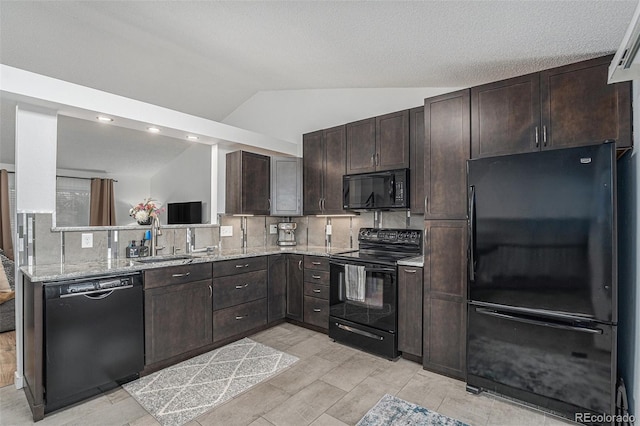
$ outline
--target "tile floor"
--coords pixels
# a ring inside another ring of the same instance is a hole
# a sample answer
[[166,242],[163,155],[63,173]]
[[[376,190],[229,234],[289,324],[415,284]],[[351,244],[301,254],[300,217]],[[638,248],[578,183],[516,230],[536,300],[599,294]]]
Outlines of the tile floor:
[[[286,323],[251,336],[254,340],[299,357],[299,361],[288,369],[190,422],[188,426],[229,425],[279,426],[290,425],[354,425],[386,392],[472,425],[560,425],[573,424],[554,417],[486,394],[472,395],[465,392],[465,383],[423,370],[421,365],[403,359],[393,362],[382,359],[333,342],[325,335]],[[38,425],[126,425],[137,426],[158,425],[155,419],[149,414],[123,389],[117,389],[108,393],[45,417]],[[9,386],[0,389],[0,425],[21,425],[32,424],[30,412],[23,391]]]

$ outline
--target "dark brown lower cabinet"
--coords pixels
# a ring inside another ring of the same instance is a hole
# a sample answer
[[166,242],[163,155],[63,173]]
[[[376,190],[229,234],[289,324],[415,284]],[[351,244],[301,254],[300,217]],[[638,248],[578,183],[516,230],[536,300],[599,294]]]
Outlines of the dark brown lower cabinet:
[[466,304],[467,282],[467,222],[463,220],[425,220],[424,276],[423,329],[423,366],[427,369],[462,379],[466,377]]
[[263,326],[267,324],[267,300],[265,298],[215,311],[213,314],[213,341],[218,342],[225,339],[248,331]]
[[413,355],[418,357],[422,357],[423,325],[423,269],[418,267],[398,266],[398,350],[406,354]]
[[304,296],[304,322],[324,329],[328,329],[329,303],[328,299],[324,299],[310,296]]
[[268,300],[268,324],[286,317],[287,291],[287,254],[277,254],[275,255],[270,255],[268,261],[268,290],[267,294]]
[[212,343],[212,295],[211,280],[205,280],[180,284],[175,284],[150,289],[145,291],[145,364],[149,365],[198,348]]
[[295,320],[303,322],[304,318],[303,312],[304,306],[304,286],[303,288],[304,270],[303,265],[304,259],[303,255],[287,255],[287,277],[286,284],[287,288],[286,307],[286,317]]

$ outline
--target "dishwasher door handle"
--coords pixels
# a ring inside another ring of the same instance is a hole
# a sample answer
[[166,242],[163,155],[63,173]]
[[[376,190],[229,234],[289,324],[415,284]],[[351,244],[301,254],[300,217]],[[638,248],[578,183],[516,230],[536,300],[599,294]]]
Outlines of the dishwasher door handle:
[[[133,287],[133,285],[126,285],[128,286],[117,287],[109,289],[109,288],[105,289],[101,289],[85,292],[74,293],[61,295],[60,298],[66,298],[71,297],[84,296],[90,299],[97,300],[102,299],[108,296],[115,291],[120,290],[128,289]],[[106,296],[98,293],[104,293],[109,292]],[[96,295],[98,297],[89,297],[92,295]]]

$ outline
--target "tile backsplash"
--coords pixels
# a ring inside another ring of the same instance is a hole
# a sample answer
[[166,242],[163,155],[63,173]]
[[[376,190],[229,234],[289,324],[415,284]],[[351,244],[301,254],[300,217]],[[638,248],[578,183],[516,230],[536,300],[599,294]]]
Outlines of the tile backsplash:
[[[73,263],[106,260],[111,252],[111,258],[125,258],[125,250],[132,240],[139,244],[148,228],[142,226],[138,229],[77,231],[51,231],[52,214],[33,214],[35,248],[33,252],[33,264],[57,264],[62,260],[66,263]],[[406,212],[381,212],[376,214],[367,212],[347,217],[326,217],[306,216],[290,218],[297,224],[296,239],[299,246],[315,246],[337,248],[357,248],[357,234],[360,227],[373,227],[422,229],[424,216],[408,216]],[[277,246],[277,234],[271,234],[269,225],[287,221],[285,217],[252,216],[244,217],[219,215],[220,226],[232,226],[232,236],[220,237],[220,229],[218,225],[191,227],[193,234],[193,244],[196,249],[211,246],[223,249],[255,248]],[[159,255],[167,255],[186,252],[187,228],[161,227],[161,234],[158,238]],[[93,248],[81,248],[82,233],[93,233]],[[327,225],[331,225],[331,235],[327,235]]]

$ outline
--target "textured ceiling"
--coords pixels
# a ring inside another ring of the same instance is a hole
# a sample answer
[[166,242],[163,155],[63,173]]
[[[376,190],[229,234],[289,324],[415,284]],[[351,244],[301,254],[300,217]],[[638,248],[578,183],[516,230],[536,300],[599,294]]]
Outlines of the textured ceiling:
[[258,91],[292,89],[403,87],[465,87],[539,70],[616,51],[635,9],[636,1],[582,1],[513,1],[331,2],[327,1],[281,2],[209,2],[201,1],[143,2],[96,1],[66,2],[0,1],[0,63],[219,121]]

